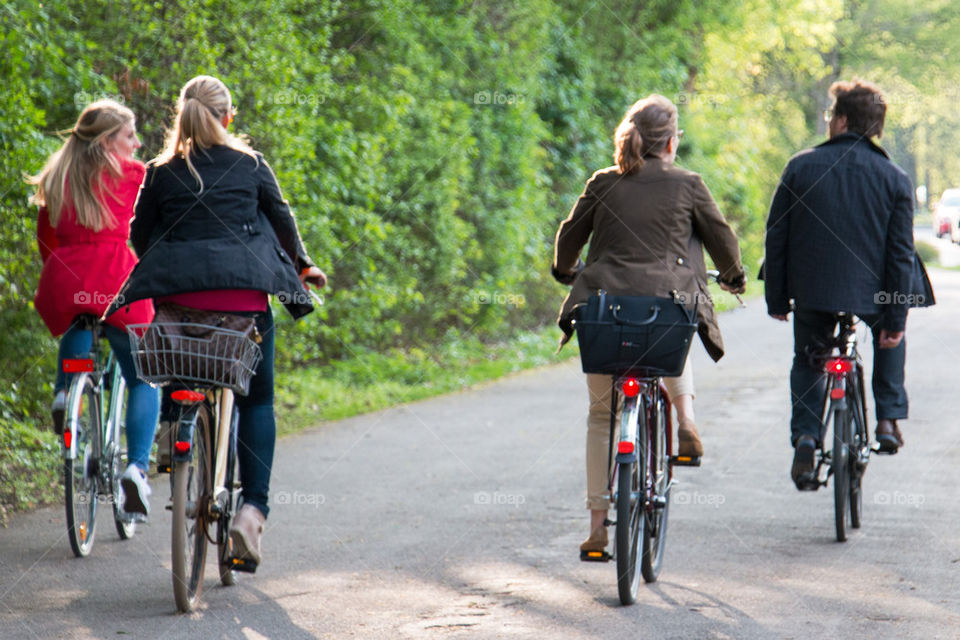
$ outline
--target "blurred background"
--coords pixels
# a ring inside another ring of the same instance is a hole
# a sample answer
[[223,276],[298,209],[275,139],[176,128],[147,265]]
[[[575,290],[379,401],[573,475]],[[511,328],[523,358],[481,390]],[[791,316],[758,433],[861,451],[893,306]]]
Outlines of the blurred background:
[[311,254],[331,278],[324,308],[297,325],[280,313],[279,371],[300,373],[281,405],[307,423],[339,400],[302,381],[339,378],[342,392],[384,381],[446,388],[436,380],[496,345],[513,345],[493,359],[538,362],[522,344],[555,344],[553,321],[565,291],[549,277],[553,236],[592,172],[612,163],[612,131],[631,102],[657,91],[678,104],[684,136],[677,162],[701,174],[740,236],[751,277],[757,273],[767,207],[785,161],[794,153],[824,139],[828,86],[856,75],[880,84],[888,96],[887,128],[881,142],[918,187],[918,222],[931,229],[929,207],[949,187],[959,187],[960,5],[949,0],[742,0],[736,3],[687,0],[324,1],[18,0],[0,2],[0,208],[0,424],[23,435],[47,419],[56,347],[31,305],[41,266],[34,239],[36,216],[23,175],[37,173],[87,102],[108,96],[133,108],[144,145],[138,157],[146,162],[158,152],[179,89],[192,75],[218,75],[231,89],[238,112],[232,129],[247,135],[273,166]]

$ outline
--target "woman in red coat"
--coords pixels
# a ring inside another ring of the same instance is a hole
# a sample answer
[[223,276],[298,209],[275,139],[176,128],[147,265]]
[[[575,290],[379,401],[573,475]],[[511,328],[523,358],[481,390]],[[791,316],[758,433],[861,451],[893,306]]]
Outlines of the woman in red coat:
[[[133,209],[145,170],[144,165],[132,157],[140,146],[133,111],[109,99],[92,103],[81,114],[64,145],[49,158],[42,172],[30,181],[38,187],[33,201],[40,206],[37,237],[44,267],[33,303],[53,336],[61,337],[53,410],[55,430],[62,432],[68,377],[62,372],[62,359],[90,352],[92,334],[74,323],[78,315],[102,316],[138,260],[127,244]],[[118,360],[129,391],[126,419],[129,465],[121,481],[124,491],[124,512],[147,516],[150,489],[145,478],[159,410],[158,390],[137,379],[125,326],[132,323],[149,323],[154,313],[151,301],[139,301],[123,308],[106,319],[106,336]]]

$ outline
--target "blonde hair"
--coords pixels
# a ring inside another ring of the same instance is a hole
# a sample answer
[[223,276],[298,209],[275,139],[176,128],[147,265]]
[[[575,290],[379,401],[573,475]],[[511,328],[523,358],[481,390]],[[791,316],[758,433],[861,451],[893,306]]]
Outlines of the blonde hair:
[[644,157],[658,154],[664,150],[670,138],[677,133],[678,112],[676,106],[667,98],[658,94],[653,94],[634,103],[626,112],[614,135],[615,148],[614,159],[622,174],[628,174],[642,167],[644,163]]
[[173,128],[168,130],[164,148],[154,162],[161,164],[166,163],[176,157],[183,157],[190,172],[199,183],[199,191],[203,191],[203,182],[191,159],[197,152],[217,145],[225,145],[256,158],[256,154],[243,139],[227,132],[222,123],[224,116],[232,117],[233,111],[230,92],[222,81],[211,76],[202,75],[193,78],[184,85],[177,102],[177,111]]
[[112,100],[99,100],[88,105],[81,113],[74,127],[68,132],[69,136],[59,150],[52,154],[39,174],[27,178],[28,182],[37,186],[37,190],[31,199],[33,203],[47,208],[50,224],[56,227],[65,208],[67,192],[75,208],[78,225],[96,231],[117,226],[117,221],[104,199],[109,196],[115,198],[104,186],[103,179],[105,170],[115,177],[121,176],[122,170],[116,155],[106,150],[102,142],[119,132],[125,124],[135,122],[134,113],[128,108]]

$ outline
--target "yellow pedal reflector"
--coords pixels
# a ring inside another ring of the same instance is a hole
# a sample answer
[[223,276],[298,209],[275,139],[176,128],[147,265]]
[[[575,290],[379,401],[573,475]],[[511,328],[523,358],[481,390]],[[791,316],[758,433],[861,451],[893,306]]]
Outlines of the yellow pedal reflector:
[[678,456],[677,455],[676,460],[680,461],[687,462],[691,461],[693,459],[689,456]]
[[595,557],[599,558],[604,556],[602,552],[590,551],[592,552],[587,552],[588,557]]

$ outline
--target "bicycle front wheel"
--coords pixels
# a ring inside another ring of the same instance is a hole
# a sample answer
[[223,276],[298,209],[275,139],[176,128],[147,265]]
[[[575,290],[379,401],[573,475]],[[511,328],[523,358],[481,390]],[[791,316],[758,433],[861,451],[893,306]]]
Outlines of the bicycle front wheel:
[[851,420],[850,411],[843,409],[835,409],[833,419],[833,429],[834,435],[833,450],[831,454],[831,467],[834,485],[836,540],[843,543],[847,538],[847,527],[850,523],[851,514],[847,502],[850,496],[851,486],[851,467],[853,456],[850,450],[851,436]]
[[616,554],[618,577],[618,590],[621,603],[626,605],[635,603],[639,586],[640,573],[637,569],[640,533],[644,518],[642,516],[642,500],[639,467],[638,463],[623,462],[618,465],[618,490],[616,504],[617,517],[616,536]]
[[192,612],[198,603],[203,583],[207,546],[207,529],[209,522],[208,505],[212,495],[212,449],[210,437],[212,420],[209,406],[204,402],[198,407],[192,442],[192,460],[175,463],[173,471],[172,574],[174,593],[177,606],[181,612]]
[[100,402],[92,377],[87,374],[78,374],[71,383],[65,419],[65,431],[73,442],[75,455],[65,457],[64,468],[65,507],[69,542],[75,557],[86,557],[94,545],[99,466],[101,423]]
[[644,511],[641,568],[644,579],[648,583],[656,581],[662,566],[665,545],[670,495],[669,474],[665,448],[666,421],[665,408],[661,399],[657,401],[656,412],[652,417],[653,432],[641,433],[641,441],[647,441],[649,452],[647,456],[646,473],[640,477],[645,478],[648,486],[652,487],[652,501],[651,508]]
[[126,383],[119,370],[119,366],[114,365],[113,376],[110,391],[108,422],[106,432],[108,444],[105,448],[104,454],[107,465],[105,476],[110,491],[115,528],[120,538],[125,541],[134,535],[137,523],[123,514],[121,508],[122,493],[120,483],[120,478],[123,472],[122,460],[123,450],[122,444],[125,432],[124,424],[126,411]]

